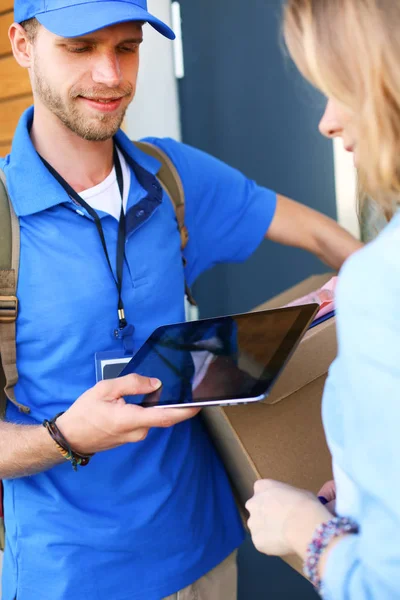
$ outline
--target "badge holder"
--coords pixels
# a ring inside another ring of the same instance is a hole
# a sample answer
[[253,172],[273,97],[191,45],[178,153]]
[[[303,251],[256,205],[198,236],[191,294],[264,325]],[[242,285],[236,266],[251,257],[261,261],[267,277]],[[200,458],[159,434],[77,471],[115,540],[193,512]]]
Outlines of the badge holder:
[[130,361],[133,355],[122,355],[121,351],[110,351],[108,352],[100,352],[95,354],[96,376],[96,381],[98,382],[104,380],[117,378],[125,367]]
[[95,354],[96,380],[98,382],[103,380],[117,378],[125,367],[130,361],[134,355],[133,337],[134,327],[131,325],[126,325],[125,327],[114,330],[114,337],[117,339],[121,339],[123,343],[123,349],[111,351],[101,352]]

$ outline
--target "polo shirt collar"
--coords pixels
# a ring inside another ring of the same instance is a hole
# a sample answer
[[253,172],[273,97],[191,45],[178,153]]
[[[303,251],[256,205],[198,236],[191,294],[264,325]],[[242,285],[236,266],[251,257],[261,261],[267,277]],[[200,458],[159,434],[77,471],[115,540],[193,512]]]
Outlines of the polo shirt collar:
[[[17,216],[22,217],[40,212],[69,201],[69,197],[43,164],[32,143],[30,136],[30,130],[33,122],[34,108],[30,107],[23,114],[18,124],[14,137],[8,163],[5,168],[9,193]],[[149,181],[153,181],[161,166],[160,162],[137,148],[121,130],[115,136],[116,143],[122,151],[135,173],[140,172],[142,181],[146,171],[149,175]]]
[[114,138],[119,148],[123,152],[129,163],[132,163],[132,161],[142,167],[146,171],[155,176],[159,171],[161,167],[161,164],[158,160],[147,154],[135,146],[122,130],[119,130]]

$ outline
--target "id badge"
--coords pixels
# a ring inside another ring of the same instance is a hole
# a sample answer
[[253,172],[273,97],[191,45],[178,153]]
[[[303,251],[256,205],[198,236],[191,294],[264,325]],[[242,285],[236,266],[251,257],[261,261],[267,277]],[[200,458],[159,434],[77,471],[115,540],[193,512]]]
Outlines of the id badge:
[[96,381],[98,382],[104,380],[117,378],[125,367],[130,361],[133,355],[129,354],[122,355],[121,351],[117,352],[112,351],[108,352],[104,352],[96,353],[95,357],[96,373]]

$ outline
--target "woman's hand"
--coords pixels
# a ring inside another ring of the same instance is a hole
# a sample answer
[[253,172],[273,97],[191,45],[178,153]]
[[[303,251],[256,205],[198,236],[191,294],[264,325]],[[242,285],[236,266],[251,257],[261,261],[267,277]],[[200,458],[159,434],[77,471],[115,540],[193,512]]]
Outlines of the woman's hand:
[[327,501],[326,503],[324,502],[325,506],[333,515],[336,514],[336,485],[334,480],[330,480],[324,484],[318,493],[318,497]]
[[254,497],[247,502],[246,507],[250,514],[248,525],[252,535],[253,543],[260,552],[271,555],[283,556],[288,554],[296,553],[304,559],[307,547],[311,540],[316,527],[323,522],[328,521],[331,515],[315,496],[307,491],[295,488],[283,483],[270,480],[256,481],[254,488]]

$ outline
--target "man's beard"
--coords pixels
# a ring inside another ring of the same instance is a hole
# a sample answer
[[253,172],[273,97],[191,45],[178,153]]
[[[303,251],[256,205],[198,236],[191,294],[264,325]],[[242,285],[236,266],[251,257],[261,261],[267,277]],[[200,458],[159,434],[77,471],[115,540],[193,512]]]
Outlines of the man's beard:
[[41,74],[35,69],[33,74],[34,80],[34,90],[42,102],[67,128],[80,137],[89,141],[105,141],[113,137],[117,132],[121,125],[125,115],[127,107],[122,111],[118,111],[114,114],[104,113],[99,112],[98,114],[91,117],[80,112],[77,104],[80,100],[77,100],[78,96],[82,96],[89,99],[101,98],[108,99],[131,96],[133,91],[132,85],[127,83],[117,89],[109,89],[104,90],[94,89],[73,88],[70,92],[68,100],[64,101],[60,95],[52,88]]

